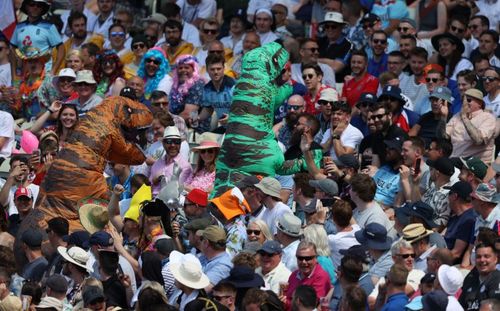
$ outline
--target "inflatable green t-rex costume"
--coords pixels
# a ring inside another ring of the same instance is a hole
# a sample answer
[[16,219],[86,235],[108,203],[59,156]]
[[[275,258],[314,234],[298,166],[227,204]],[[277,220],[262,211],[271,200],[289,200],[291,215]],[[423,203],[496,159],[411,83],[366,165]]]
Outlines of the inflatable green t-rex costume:
[[[289,56],[288,52],[278,43],[270,43],[247,52],[243,58],[241,75],[235,87],[225,136],[216,165],[216,178],[212,197],[216,197],[223,193],[244,177],[251,174],[264,176],[289,175],[307,169],[304,158],[285,161],[283,153],[279,147],[272,129],[275,111],[292,93],[292,85],[281,83],[283,70]],[[315,161],[318,166],[321,159],[321,150],[312,150]]]

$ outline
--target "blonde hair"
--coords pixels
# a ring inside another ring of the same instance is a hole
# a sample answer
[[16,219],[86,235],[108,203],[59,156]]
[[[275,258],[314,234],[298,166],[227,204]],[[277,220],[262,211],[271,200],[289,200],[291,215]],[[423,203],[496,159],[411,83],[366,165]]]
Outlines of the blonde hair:
[[273,240],[273,235],[272,235],[270,230],[266,223],[263,220],[259,219],[253,219],[255,220],[251,220],[247,226],[247,228],[248,228],[250,224],[254,224],[258,226],[260,228],[261,232],[264,236],[267,241]]
[[305,227],[303,231],[304,237],[304,241],[310,242],[315,244],[317,253],[320,256],[330,256],[331,252],[330,248],[328,244],[328,239],[326,231],[322,225],[312,224]]
[[71,50],[67,53],[66,54],[65,60],[67,60],[72,56],[77,56],[83,63],[83,57],[81,51],[77,49],[73,49]]

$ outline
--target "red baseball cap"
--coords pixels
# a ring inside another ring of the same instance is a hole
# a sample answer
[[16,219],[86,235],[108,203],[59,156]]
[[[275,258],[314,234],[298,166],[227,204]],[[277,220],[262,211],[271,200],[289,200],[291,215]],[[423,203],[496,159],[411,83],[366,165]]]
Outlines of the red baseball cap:
[[33,196],[31,190],[25,187],[18,187],[15,193],[15,199],[19,198],[21,196],[25,196],[31,199],[33,198]]
[[193,203],[204,207],[208,205],[208,193],[200,189],[193,189],[187,194],[186,199]]

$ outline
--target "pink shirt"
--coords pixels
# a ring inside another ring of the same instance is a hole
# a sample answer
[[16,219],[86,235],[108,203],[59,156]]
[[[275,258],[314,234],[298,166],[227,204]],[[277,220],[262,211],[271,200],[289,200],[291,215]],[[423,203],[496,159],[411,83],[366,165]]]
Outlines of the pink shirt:
[[151,168],[150,180],[152,184],[152,192],[155,197],[160,191],[161,183],[153,184],[153,180],[160,175],[164,175],[167,182],[172,178],[173,172],[174,163],[178,163],[177,164],[181,170],[179,178],[179,183],[184,184],[185,180],[190,176],[192,172],[192,168],[189,162],[183,158],[179,153],[173,160],[168,159],[168,165],[165,160],[167,156],[165,155],[156,161]]
[[199,173],[194,174],[194,173],[189,176],[185,182],[188,185],[194,188],[200,189],[206,192],[210,192],[213,186],[215,179],[215,171],[211,172],[207,172],[207,171],[203,169],[198,172]]
[[453,151],[450,157],[469,157],[473,156],[477,157],[487,164],[491,163],[493,156],[494,142],[496,126],[496,117],[491,113],[480,110],[472,113],[472,117],[471,122],[479,131],[485,143],[477,145],[473,142],[467,131],[459,113],[452,117],[450,121],[447,123],[446,132],[450,137],[453,145]]
[[313,287],[315,290],[318,298],[325,297],[328,293],[332,287],[330,278],[327,272],[322,269],[319,263],[317,263],[312,272],[308,277],[303,278],[298,270],[293,271],[288,280],[289,285],[286,294],[287,301],[286,302],[286,309],[287,311],[291,310],[291,304],[292,296],[296,288],[300,285],[307,285]]

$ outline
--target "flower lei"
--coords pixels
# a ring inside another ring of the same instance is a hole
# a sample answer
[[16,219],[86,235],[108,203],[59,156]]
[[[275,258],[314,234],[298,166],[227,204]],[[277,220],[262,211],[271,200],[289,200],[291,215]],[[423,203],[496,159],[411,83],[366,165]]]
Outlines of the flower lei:
[[23,105],[31,106],[32,104],[33,97],[36,96],[36,92],[42,84],[45,77],[45,69],[43,69],[41,75],[37,77],[33,80],[28,73],[23,77],[23,82],[20,84],[19,91],[20,100],[16,102],[15,106],[16,110],[20,110]]

